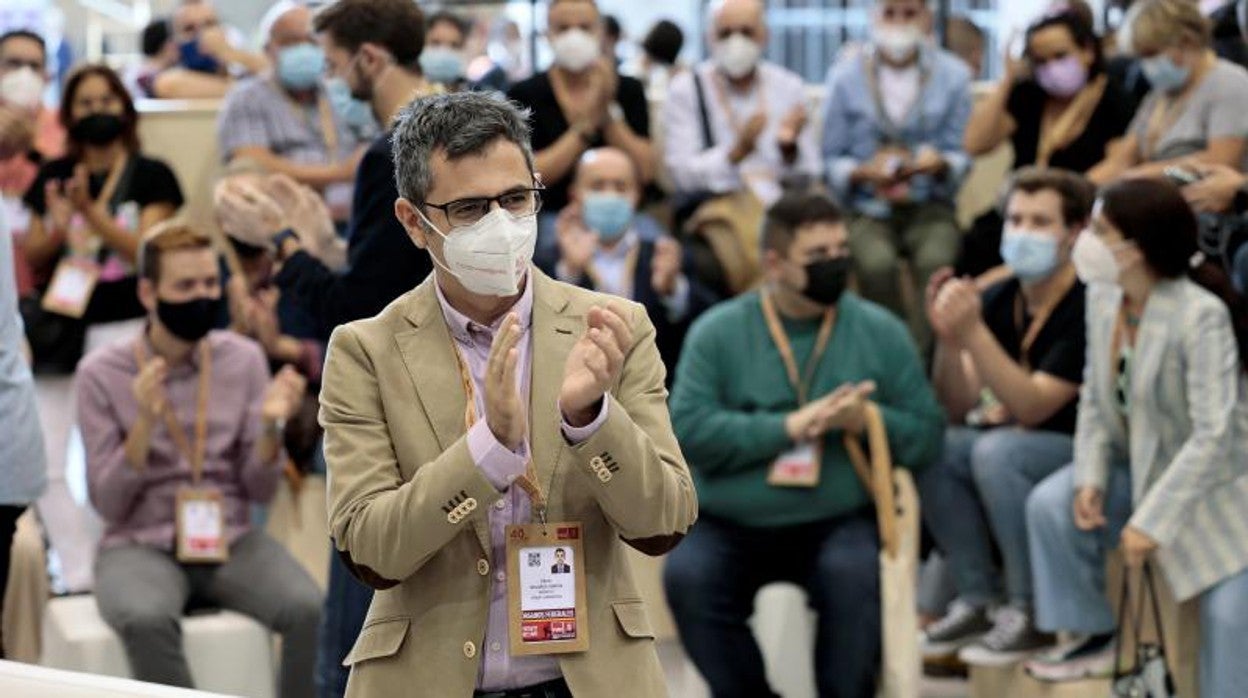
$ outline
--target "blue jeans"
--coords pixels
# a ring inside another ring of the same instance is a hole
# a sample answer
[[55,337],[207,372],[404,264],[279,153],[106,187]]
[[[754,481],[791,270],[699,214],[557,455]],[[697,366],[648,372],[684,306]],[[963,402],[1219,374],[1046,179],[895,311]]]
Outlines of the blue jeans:
[[[1113,467],[1105,495],[1106,528],[1091,532],[1079,531],[1073,523],[1074,478],[1072,465],[1054,474],[1037,488],[1026,505],[1036,577],[1038,624],[1042,630],[1084,633],[1110,633],[1117,626],[1107,595],[1105,576],[1105,553],[1118,546],[1118,539],[1131,514],[1130,474],[1125,466]],[[1204,698],[1224,698],[1248,696],[1248,664],[1244,664],[1242,641],[1248,634],[1248,570],[1244,570],[1217,583],[1199,596],[1201,646],[1199,655],[1200,695]]]
[[317,698],[343,698],[350,670],[341,664],[358,637],[373,597],[373,590],[353,578],[331,544],[329,579],[319,631],[316,670]]
[[819,618],[814,659],[820,698],[872,698],[880,655],[879,539],[875,521],[872,514],[856,515],[785,528],[749,528],[704,515],[667,559],[663,583],[686,652],[708,683],[715,698],[776,696],[767,683],[762,656],[746,620],[752,615],[755,595],[766,584],[783,580],[803,586]]
[[1000,599],[1000,577],[994,555],[994,545],[1001,555],[1006,599],[1014,605],[1031,606],[1032,580],[1024,506],[1034,486],[1071,459],[1072,438],[1065,434],[1005,427],[983,430],[954,427],[947,430],[943,457],[921,475],[920,489],[924,521],[940,549],[944,552],[960,599],[975,605],[984,605]]

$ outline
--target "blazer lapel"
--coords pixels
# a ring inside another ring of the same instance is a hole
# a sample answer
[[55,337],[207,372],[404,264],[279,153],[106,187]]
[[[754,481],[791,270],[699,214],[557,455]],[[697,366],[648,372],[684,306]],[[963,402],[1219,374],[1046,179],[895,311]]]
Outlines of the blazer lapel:
[[[566,314],[570,303],[566,292],[560,285],[534,269],[532,273],[535,284],[532,328],[530,408],[529,412],[532,455],[540,486],[548,498],[559,456],[562,451],[561,420],[558,409],[558,398],[567,357],[581,334],[581,322],[579,317]],[[560,513],[550,512],[550,516],[557,517]]]
[[[1146,305],[1137,335],[1133,365],[1131,371],[1131,392],[1136,396],[1149,394],[1160,389],[1159,369],[1167,344],[1167,330],[1175,321],[1175,288],[1172,283],[1162,282],[1155,287]],[[1136,399],[1132,404],[1132,420],[1137,426],[1132,432],[1132,451],[1133,469],[1137,487],[1142,489],[1148,482],[1156,463],[1154,458],[1158,435],[1154,426],[1160,416],[1145,410]],[[1165,396],[1159,396],[1158,403],[1165,402]]]
[[[440,452],[449,449],[466,431],[464,417],[467,400],[460,378],[453,342],[434,289],[435,274],[431,273],[410,298],[406,318],[413,327],[397,334],[395,340],[425,415],[435,434]],[[488,522],[486,516],[474,516],[471,521],[477,538],[487,556],[491,550]]]

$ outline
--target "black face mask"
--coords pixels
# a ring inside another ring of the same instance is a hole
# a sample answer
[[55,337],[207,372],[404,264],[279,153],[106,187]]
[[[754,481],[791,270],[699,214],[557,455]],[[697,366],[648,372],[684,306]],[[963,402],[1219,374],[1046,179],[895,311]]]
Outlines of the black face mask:
[[836,304],[846,288],[851,262],[850,257],[838,257],[815,261],[804,266],[807,277],[807,284],[801,293],[808,299],[820,305],[831,306]]
[[69,131],[70,135],[74,140],[92,145],[99,146],[107,145],[121,136],[125,128],[125,122],[120,115],[99,113],[87,116],[73,123]]
[[186,342],[195,342],[202,338],[215,326],[220,315],[221,300],[217,298],[197,298],[192,300],[176,303],[157,299],[157,316],[162,324],[175,336]]

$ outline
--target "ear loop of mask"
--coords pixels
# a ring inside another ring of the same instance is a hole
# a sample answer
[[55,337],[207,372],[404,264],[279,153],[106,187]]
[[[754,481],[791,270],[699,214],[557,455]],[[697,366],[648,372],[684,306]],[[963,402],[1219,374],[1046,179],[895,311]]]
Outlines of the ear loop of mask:
[[[413,205],[413,208],[425,224],[445,241],[450,238],[438,228],[424,213],[421,206]],[[444,263],[438,260],[432,249],[426,249],[434,263],[438,266],[457,279],[458,275],[453,271]]]

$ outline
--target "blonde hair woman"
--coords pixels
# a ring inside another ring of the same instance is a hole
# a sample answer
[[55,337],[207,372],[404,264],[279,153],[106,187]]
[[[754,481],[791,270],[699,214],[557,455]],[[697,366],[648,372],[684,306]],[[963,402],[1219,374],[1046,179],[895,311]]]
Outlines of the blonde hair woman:
[[1125,20],[1124,44],[1137,56],[1152,89],[1140,107],[1126,135],[1087,176],[1099,185],[1126,176],[1162,176],[1167,167],[1195,160],[1243,169],[1247,128],[1243,117],[1248,111],[1248,71],[1232,63],[1217,58],[1211,48],[1211,28],[1195,3],[1185,0],[1143,0],[1132,7]]

